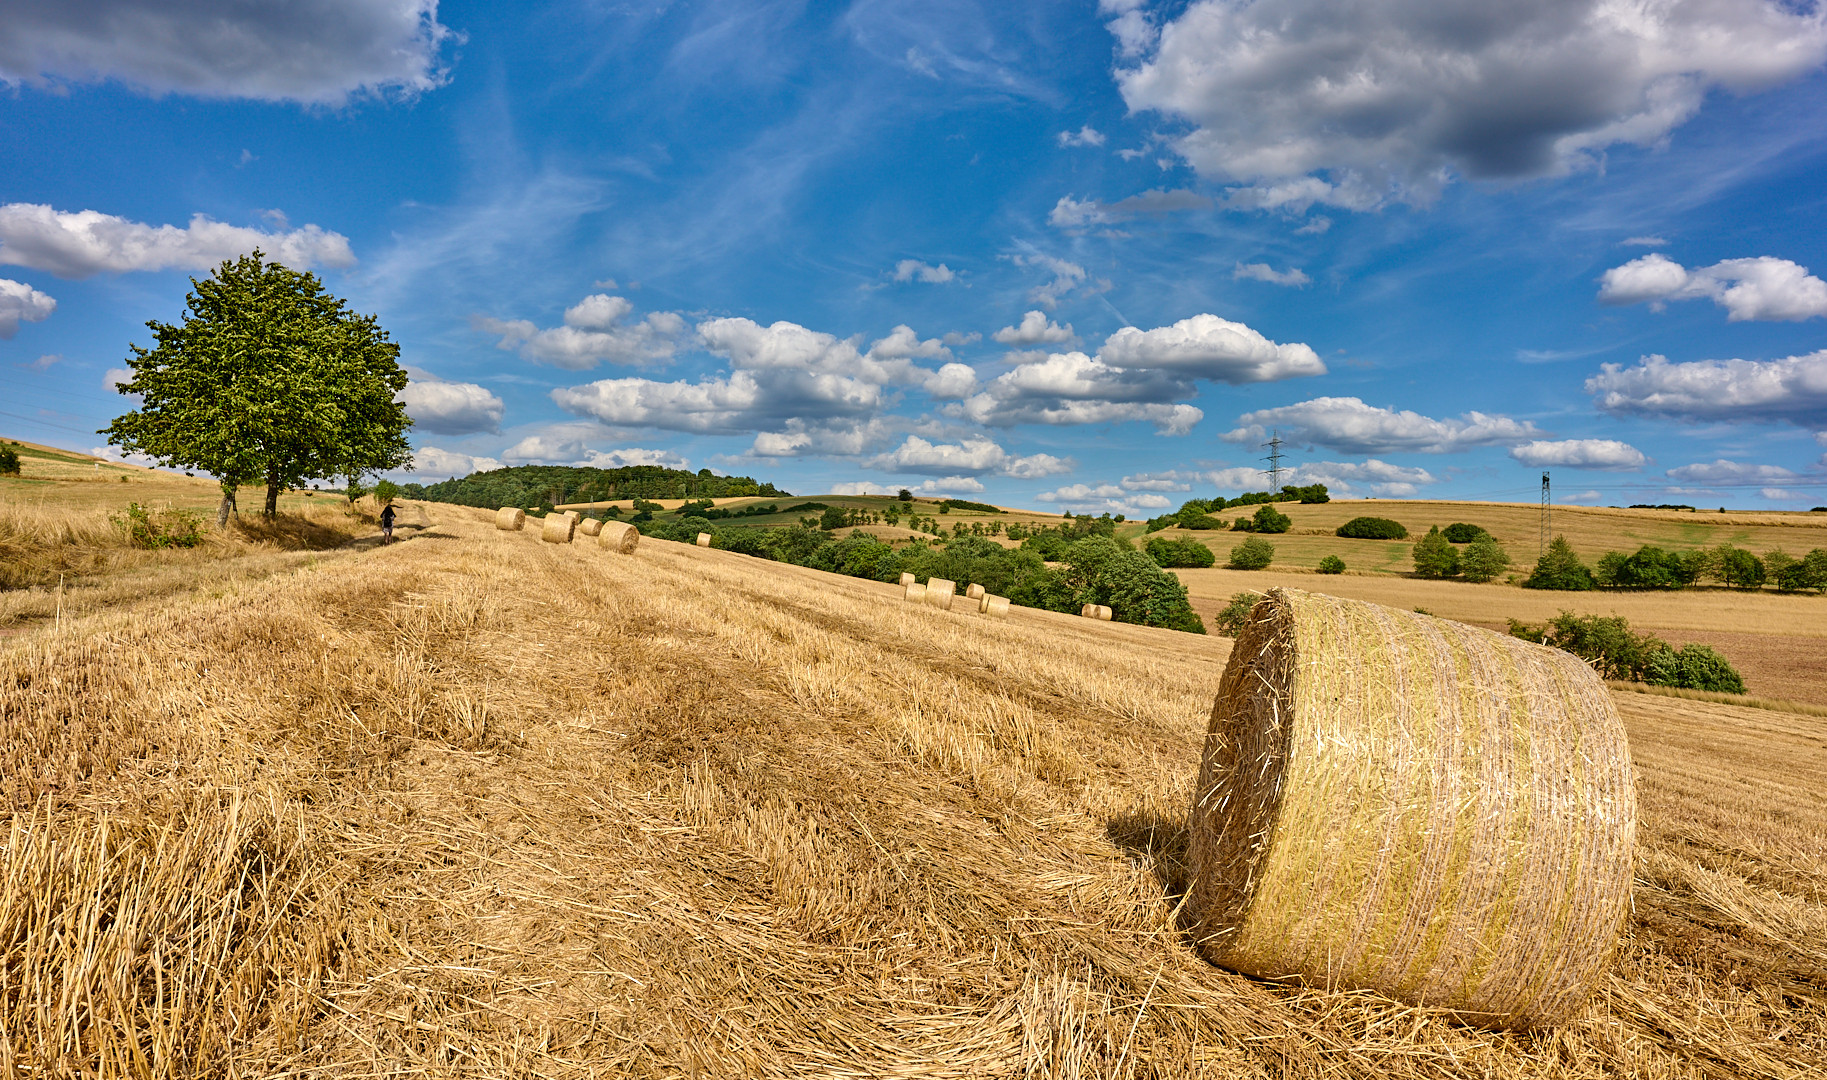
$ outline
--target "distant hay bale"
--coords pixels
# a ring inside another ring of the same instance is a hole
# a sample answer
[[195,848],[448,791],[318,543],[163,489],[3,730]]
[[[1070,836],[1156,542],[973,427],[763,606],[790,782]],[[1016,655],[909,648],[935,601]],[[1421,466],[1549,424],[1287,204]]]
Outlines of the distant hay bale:
[[599,519],[591,518],[584,518],[578,522],[578,531],[587,536],[599,536],[604,523]]
[[574,522],[577,522],[581,520],[581,513],[575,509],[563,511],[564,515],[569,518]]
[[598,537],[599,547],[616,551],[622,554],[632,554],[635,550],[641,535],[637,527],[627,523],[610,521],[602,523]]
[[1008,598],[986,593],[979,601],[979,613],[993,618],[1006,618],[1010,603]]
[[1189,822],[1191,881],[1185,901],[1200,951],[1212,962],[1247,974],[1320,986],[1371,989],[1402,1000],[1452,1010],[1469,1023],[1514,1030],[1555,1025],[1574,1017],[1609,963],[1630,908],[1636,814],[1634,779],[1626,736],[1607,689],[1591,668],[1570,654],[1465,625],[1378,605],[1274,588],[1253,610],[1234,647],[1211,716]]
[[525,511],[519,508],[509,507],[503,507],[498,510],[496,521],[497,528],[506,531],[520,531],[524,526],[526,515]]
[[955,594],[955,583],[949,580],[935,577],[929,577],[926,587],[925,599],[928,604],[944,610],[950,610]]
[[708,533],[700,532],[697,536],[695,542],[696,546],[708,548],[712,545],[712,536]]
[[545,542],[559,544],[567,544],[572,542],[576,526],[575,520],[563,514],[554,513],[546,516],[543,520],[541,538]]
[[1112,609],[1106,606],[1093,604],[1084,604],[1081,609],[1081,617],[1103,621],[1110,621],[1112,617]]
[[967,587],[965,595],[967,599],[974,600],[980,600],[985,594],[985,590],[983,586],[979,584],[973,583]]
[[1098,604],[1095,608],[1094,617],[1101,621],[1112,621],[1113,617],[1113,610],[1108,606]]
[[910,572],[901,572],[899,583],[903,586],[913,584],[916,580],[915,575]]
[[927,586],[913,581],[909,581],[904,584],[904,599],[908,601],[924,603],[927,595]]

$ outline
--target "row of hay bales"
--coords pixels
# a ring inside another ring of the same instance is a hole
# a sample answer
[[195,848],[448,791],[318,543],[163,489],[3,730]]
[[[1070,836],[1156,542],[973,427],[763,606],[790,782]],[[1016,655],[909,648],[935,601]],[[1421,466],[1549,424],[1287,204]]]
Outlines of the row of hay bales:
[[[541,524],[541,540],[550,543],[565,544],[572,543],[577,533],[597,537],[599,547],[623,554],[633,554],[641,536],[637,527],[624,523],[582,518],[575,510],[546,515]],[[521,508],[504,507],[498,510],[496,521],[497,529],[504,531],[522,531],[528,517]]]
[[[913,574],[904,572],[901,576],[900,583],[904,590],[904,599],[910,602],[921,603],[944,610],[953,610],[956,598],[956,582],[941,578],[931,578],[924,584],[919,583]],[[1006,618],[1009,606],[1008,598],[987,593],[981,585],[972,584],[967,587],[965,594],[967,609],[973,606],[976,612],[994,618]]]

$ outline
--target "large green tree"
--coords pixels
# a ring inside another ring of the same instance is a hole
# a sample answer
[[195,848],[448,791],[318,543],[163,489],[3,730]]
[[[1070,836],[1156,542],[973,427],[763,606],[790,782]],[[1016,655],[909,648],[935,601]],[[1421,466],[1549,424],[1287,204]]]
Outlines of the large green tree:
[[144,454],[166,465],[208,472],[223,485],[222,521],[233,507],[236,486],[259,481],[266,484],[265,514],[276,514],[279,491],[315,479],[354,477],[398,467],[412,460],[405,432],[412,422],[395,398],[409,379],[398,363],[399,348],[371,315],[355,314],[314,276],[267,261],[258,252],[221,265],[208,279],[196,280],[180,325],[148,321],[156,343],[150,350],[130,344],[133,378],[118,389],[140,398],[140,407],[116,419],[103,433],[125,450]]

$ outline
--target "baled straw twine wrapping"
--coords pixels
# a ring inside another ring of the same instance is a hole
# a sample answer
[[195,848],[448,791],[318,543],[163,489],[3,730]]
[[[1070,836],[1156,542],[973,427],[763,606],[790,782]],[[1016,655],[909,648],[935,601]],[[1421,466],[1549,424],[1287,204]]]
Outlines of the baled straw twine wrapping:
[[526,515],[524,510],[516,507],[503,507],[498,510],[496,521],[497,528],[506,531],[518,531],[522,529],[525,523]]
[[955,583],[949,580],[933,577],[929,577],[926,587],[925,599],[927,603],[943,610],[950,610],[955,594]]
[[904,584],[904,600],[924,603],[927,595],[927,587],[917,582],[909,581]]
[[966,598],[972,600],[980,600],[984,596],[986,591],[982,585],[973,583],[967,586],[965,594]]
[[1001,618],[1006,617],[1009,609],[1009,602],[1008,598],[986,593],[979,602],[979,613],[990,617]]
[[550,543],[567,544],[572,541],[576,526],[576,520],[565,515],[556,513],[547,515],[543,520],[541,535],[542,541]]
[[695,542],[696,546],[708,548],[712,545],[712,536],[708,533],[700,532],[697,536]]
[[587,536],[599,536],[604,523],[599,519],[591,518],[582,518],[578,524],[578,531]]
[[916,581],[915,575],[910,572],[902,572],[899,581],[899,585],[906,586],[912,584]]
[[1189,822],[1192,879],[1185,901],[1199,949],[1214,963],[1249,974],[1331,987],[1369,988],[1405,1001],[1449,1009],[1481,1026],[1521,1029],[1554,1025],[1574,1017],[1611,959],[1630,906],[1636,816],[1634,778],[1626,735],[1605,686],[1588,666],[1570,654],[1457,623],[1371,604],[1274,588],[1255,606],[1225,669],[1209,727]]
[[637,527],[623,522],[608,521],[602,524],[598,536],[599,547],[616,551],[622,554],[633,554],[641,535]]

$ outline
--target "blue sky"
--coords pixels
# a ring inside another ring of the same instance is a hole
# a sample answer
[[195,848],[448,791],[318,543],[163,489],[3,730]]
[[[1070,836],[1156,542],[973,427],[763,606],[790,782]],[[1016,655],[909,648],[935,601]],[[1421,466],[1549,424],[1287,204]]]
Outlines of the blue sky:
[[1485,3],[1426,0],[971,2],[436,4],[428,1],[4,0],[0,33],[0,432],[86,451],[127,403],[111,387],[148,320],[179,319],[190,278],[257,244],[379,318],[404,350],[420,480],[517,463],[660,463],[752,474],[797,492],[922,490],[1038,507],[1151,514],[1188,497],[1262,488],[1260,443],[1279,432],[1293,480],[1356,495],[1534,500],[1544,468],[1560,501],[1798,508],[1827,504],[1827,23],[1818,0]]

